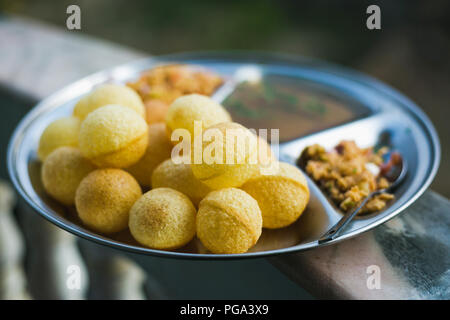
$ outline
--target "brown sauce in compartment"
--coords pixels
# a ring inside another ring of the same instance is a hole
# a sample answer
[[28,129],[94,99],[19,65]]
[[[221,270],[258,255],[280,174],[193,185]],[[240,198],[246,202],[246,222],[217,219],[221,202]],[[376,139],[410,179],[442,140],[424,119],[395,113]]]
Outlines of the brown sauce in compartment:
[[[249,128],[257,129],[279,129],[279,136],[280,142],[284,142],[361,118],[370,114],[371,110],[349,97],[326,91],[324,87],[291,77],[267,75],[258,83],[245,82],[239,85],[236,89],[223,103],[232,116],[233,120],[244,125]],[[268,131],[268,141],[271,135]]]

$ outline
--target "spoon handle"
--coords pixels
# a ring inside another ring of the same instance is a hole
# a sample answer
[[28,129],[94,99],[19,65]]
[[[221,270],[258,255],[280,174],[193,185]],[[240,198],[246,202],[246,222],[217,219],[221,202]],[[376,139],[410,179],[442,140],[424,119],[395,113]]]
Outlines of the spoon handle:
[[324,234],[323,234],[319,240],[318,239],[319,244],[322,243],[330,241],[336,238],[345,228],[348,224],[355,216],[365,205],[372,197],[380,193],[380,191],[375,191],[368,195],[355,210],[347,212],[337,223]]

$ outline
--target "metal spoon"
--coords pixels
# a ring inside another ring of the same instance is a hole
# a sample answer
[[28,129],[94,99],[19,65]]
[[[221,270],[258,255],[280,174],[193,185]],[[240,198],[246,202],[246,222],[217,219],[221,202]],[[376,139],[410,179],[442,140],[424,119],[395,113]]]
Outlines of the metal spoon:
[[364,206],[371,199],[375,196],[392,190],[398,186],[402,182],[406,175],[407,171],[407,163],[398,152],[388,152],[383,158],[388,160],[386,168],[381,170],[380,174],[384,177],[391,183],[389,187],[375,191],[369,194],[356,209],[347,213],[317,241],[322,243],[330,241],[336,238],[345,228],[349,223]]

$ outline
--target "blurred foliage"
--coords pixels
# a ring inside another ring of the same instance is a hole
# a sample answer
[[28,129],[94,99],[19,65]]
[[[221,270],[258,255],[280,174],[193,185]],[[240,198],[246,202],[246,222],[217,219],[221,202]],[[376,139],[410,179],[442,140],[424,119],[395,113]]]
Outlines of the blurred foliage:
[[[351,64],[373,46],[386,32],[401,28],[409,28],[412,32],[425,28],[437,28],[449,36],[449,20],[450,2],[445,0],[423,1],[419,0],[379,1],[353,0],[342,1],[326,0],[305,1],[285,0],[274,1],[266,0],[249,1],[227,0],[208,1],[204,0],[176,1],[110,0],[0,0],[0,10],[38,18],[65,28],[66,9],[69,4],[78,4],[82,12],[82,32],[128,45],[153,54],[160,54],[181,51],[220,50],[239,49],[281,51],[323,58],[346,64]],[[365,24],[367,16],[366,9],[369,4],[378,4],[382,9],[382,31],[368,31]]]
[[[202,0],[180,1],[106,0],[0,0],[0,7],[2,11],[36,17],[64,28],[67,16],[66,9],[69,4],[78,4],[82,12],[82,32],[125,44],[153,54],[158,54],[181,51],[218,50],[239,49],[281,51],[319,57],[346,64],[350,64],[372,47],[387,30],[408,26],[436,25],[448,33],[448,21],[449,2],[443,0],[428,2],[417,0],[389,1],[366,1],[362,0],[342,1],[327,0],[305,1],[284,0],[278,1],[263,0],[253,1],[224,0],[208,1]],[[368,31],[365,26],[367,5],[377,3],[382,9],[382,31]]]
[[[360,56],[374,44],[387,29],[419,23],[434,24],[444,24],[448,16],[442,8],[449,9],[448,1],[433,1],[434,5],[420,0],[386,1],[334,1],[330,0],[300,1],[289,0],[275,1],[264,0],[252,1],[225,0],[213,1],[196,0],[186,1],[93,0],[0,0],[0,7],[2,11],[36,17],[64,28],[67,16],[66,9],[69,4],[78,4],[82,12],[82,32],[125,44],[155,54],[182,51],[244,49],[280,51],[309,55],[347,64]],[[367,5],[378,3],[382,8],[382,31],[368,31],[365,26]]]

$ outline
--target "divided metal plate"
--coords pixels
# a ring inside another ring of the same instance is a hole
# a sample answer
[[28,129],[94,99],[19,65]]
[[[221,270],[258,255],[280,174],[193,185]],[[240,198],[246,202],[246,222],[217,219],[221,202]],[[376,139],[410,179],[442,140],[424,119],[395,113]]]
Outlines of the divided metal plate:
[[[320,246],[317,239],[342,216],[312,181],[308,180],[311,193],[311,200],[306,210],[296,223],[286,228],[275,230],[265,230],[257,244],[248,253],[231,255],[209,254],[196,238],[185,247],[174,251],[154,250],[140,246],[130,235],[128,230],[111,236],[100,235],[85,228],[78,220],[74,208],[65,208],[45,195],[40,180],[40,165],[35,154],[41,133],[51,121],[71,114],[74,103],[83,95],[97,85],[107,82],[123,83],[136,79],[140,73],[157,65],[175,63],[187,63],[207,68],[220,74],[226,79],[225,85],[231,90],[219,99],[223,99],[233,93],[237,86],[232,85],[239,70],[251,66],[263,76],[289,79],[314,90],[318,90],[343,103],[356,103],[363,112],[350,121],[338,124],[333,127],[281,142],[279,146],[279,156],[281,160],[293,163],[305,146],[318,143],[330,149],[342,140],[355,140],[358,145],[364,147],[373,146],[381,137],[390,139],[392,147],[400,151],[408,163],[409,172],[405,182],[395,192],[395,201],[384,211],[355,219],[343,234],[326,245],[344,240],[369,230],[394,217],[415,201],[429,186],[437,171],[440,158],[440,146],[436,132],[426,115],[411,101],[391,88],[371,78],[356,72],[323,63],[290,56],[247,53],[199,53],[149,58],[100,72],[69,85],[41,102],[31,110],[18,126],[11,139],[8,151],[8,169],[12,180],[19,193],[39,214],[60,227],[79,236],[110,246],[138,253],[178,258],[220,259],[257,257],[309,249]],[[247,123],[244,117],[239,119],[245,125],[258,123],[254,118]]]

